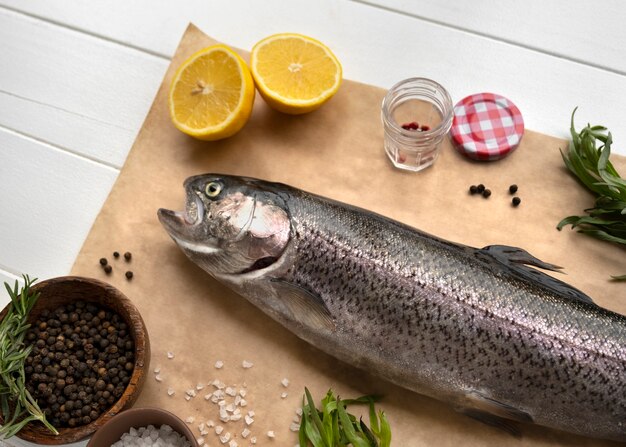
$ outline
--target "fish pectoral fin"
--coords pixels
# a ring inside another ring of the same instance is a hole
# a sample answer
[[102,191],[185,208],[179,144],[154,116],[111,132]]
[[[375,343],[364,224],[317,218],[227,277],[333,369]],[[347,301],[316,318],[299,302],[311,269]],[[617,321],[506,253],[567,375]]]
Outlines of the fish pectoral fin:
[[336,328],[335,323],[330,312],[321,297],[306,288],[280,280],[275,279],[271,281],[278,290],[282,300],[294,319],[305,326],[317,329],[327,330],[333,332]]
[[491,398],[480,392],[475,390],[467,393],[463,403],[456,409],[461,413],[487,424],[503,430],[515,436],[520,436],[521,433],[519,429],[512,421],[533,423],[532,417],[526,412],[510,405]]
[[500,265],[507,268],[515,276],[521,279],[532,282],[537,282],[544,287],[556,293],[561,294],[575,301],[583,302],[589,304],[595,304],[591,298],[579,290],[565,283],[529,266],[537,267],[546,270],[560,272],[561,267],[540,260],[521,248],[502,245],[491,245],[478,250],[477,253],[482,259],[487,261],[496,262]]
[[515,437],[521,437],[521,431],[512,421],[496,416],[492,414],[473,409],[459,409],[458,411],[473,419],[504,431]]

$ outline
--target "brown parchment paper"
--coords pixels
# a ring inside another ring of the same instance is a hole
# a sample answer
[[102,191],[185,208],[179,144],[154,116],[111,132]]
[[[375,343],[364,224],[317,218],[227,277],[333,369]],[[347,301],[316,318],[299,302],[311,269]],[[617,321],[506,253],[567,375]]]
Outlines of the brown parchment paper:
[[[151,372],[136,406],[162,406],[183,418],[194,416],[193,429],[198,436],[197,424],[211,419],[233,435],[240,445],[250,444],[240,436],[244,421],[224,423],[219,422],[218,406],[202,397],[214,388],[207,384],[216,379],[246,391],[244,413],[254,410],[254,423],[249,427],[258,445],[294,446],[298,438],[289,428],[306,385],[318,400],[331,387],[344,398],[373,392],[385,396],[380,405],[387,413],[393,429],[393,446],[467,446],[612,445],[604,441],[593,440],[526,424],[519,439],[455,413],[448,405],[396,387],[340,362],[306,344],[188,261],[160,226],[156,216],[157,208],[183,209],[184,203],[183,180],[189,176],[208,172],[244,175],[283,182],[381,213],[441,237],[478,247],[497,243],[523,247],[541,259],[564,267],[563,279],[592,296],[600,305],[626,314],[626,286],[608,281],[609,274],[626,274],[626,252],[569,230],[559,232],[554,228],[562,217],[580,212],[592,203],[592,198],[565,170],[559,152],[566,142],[527,130],[520,147],[507,158],[495,163],[475,163],[461,157],[447,142],[436,165],[419,174],[396,171],[383,153],[380,108],[384,90],[346,80],[335,97],[319,110],[305,116],[288,116],[272,111],[258,95],[251,120],[239,134],[222,142],[199,142],[177,131],[170,122],[167,107],[167,92],[173,71],[191,53],[214,42],[191,24],[184,36],[123,169],[82,248],[71,273],[103,279],[120,288],[138,307],[147,325],[152,346]],[[485,183],[494,193],[488,200],[467,195],[469,184]],[[520,208],[511,207],[508,185],[519,184]],[[97,262],[102,256],[110,258],[114,274],[106,276]],[[130,263],[111,258],[114,251],[134,253]],[[204,385],[194,398],[186,400],[184,391]],[[209,445],[220,445],[214,430],[204,438]],[[626,159],[612,157],[619,170],[626,172]],[[135,272],[131,282],[123,276],[126,269]],[[242,360],[253,362],[253,368],[243,369]],[[159,367],[161,382],[155,381],[154,369]],[[213,367],[218,359],[225,363],[221,370]],[[267,430],[275,431],[275,439],[267,438]],[[283,377],[290,381],[288,388],[280,384]],[[172,397],[167,394],[168,387],[176,391]]]

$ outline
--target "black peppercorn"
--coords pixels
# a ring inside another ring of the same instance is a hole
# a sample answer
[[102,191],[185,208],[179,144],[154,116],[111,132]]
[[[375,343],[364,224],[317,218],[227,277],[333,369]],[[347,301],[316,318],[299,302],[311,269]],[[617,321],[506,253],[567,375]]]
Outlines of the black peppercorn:
[[513,197],[512,201],[512,205],[515,207],[519,206],[521,202],[521,200],[520,198],[516,196],[517,197]]
[[100,258],[99,262],[102,266],[106,266],[108,263],[107,259],[105,258]]
[[469,193],[472,195],[476,194],[478,191],[478,189],[476,185],[471,185],[469,189]]
[[477,185],[477,192],[483,194],[481,193],[485,190],[485,186],[484,184],[481,184]]
[[125,252],[124,255],[124,257],[126,261],[130,261],[132,257],[132,254],[129,252]]
[[108,265],[104,267],[104,270],[106,274],[110,274],[112,271],[112,267],[109,265]]
[[482,193],[483,197],[486,198],[490,197],[491,193],[492,192],[488,189],[485,189]]
[[510,194],[513,194],[517,192],[518,188],[519,187],[515,184],[511,184],[513,185],[510,185],[509,190]]
[[131,271],[127,271],[125,274],[126,278],[129,280],[133,278],[133,272]]
[[113,251],[113,255],[115,258],[119,258],[120,255],[119,252],[115,251],[114,253]]

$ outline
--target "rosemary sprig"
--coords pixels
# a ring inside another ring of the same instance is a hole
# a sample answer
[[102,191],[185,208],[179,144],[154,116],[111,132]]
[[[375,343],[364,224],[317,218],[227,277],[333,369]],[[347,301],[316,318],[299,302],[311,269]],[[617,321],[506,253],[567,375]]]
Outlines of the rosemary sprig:
[[30,279],[28,275],[24,275],[24,286],[19,292],[17,280],[13,289],[8,284],[4,283],[11,299],[7,314],[0,323],[0,408],[3,419],[3,424],[0,428],[0,436],[7,438],[14,436],[28,423],[34,421],[41,421],[53,434],[58,435],[57,431],[47,420],[35,400],[26,388],[25,381],[24,363],[31,350],[31,346],[25,346],[24,339],[30,326],[27,322],[28,315],[39,297],[39,293],[33,293],[30,287],[37,279]]
[[[302,407],[303,413],[299,433],[299,447],[342,447],[351,445],[355,447],[389,447],[391,440],[391,431],[390,426],[383,411],[376,412],[375,405],[377,398],[373,396],[365,396],[355,399],[342,400],[334,396],[332,390],[328,391],[326,395],[321,401],[321,410],[318,410],[309,390],[305,387],[305,394]],[[363,422],[362,418],[358,420],[355,416],[347,412],[347,405],[364,404],[369,406],[370,428]]]
[[[579,180],[586,187],[596,195],[595,206],[584,211],[588,214],[584,216],[569,216],[560,221],[557,227],[560,231],[564,226],[569,225],[573,228],[578,228],[578,232],[606,241],[626,246],[626,182],[619,174],[609,160],[612,142],[612,136],[605,126],[594,126],[588,125],[577,133],[574,124],[574,117],[576,109],[572,113],[570,130],[572,138],[567,153],[560,152],[567,167]],[[626,280],[626,275],[612,276],[613,280]]]

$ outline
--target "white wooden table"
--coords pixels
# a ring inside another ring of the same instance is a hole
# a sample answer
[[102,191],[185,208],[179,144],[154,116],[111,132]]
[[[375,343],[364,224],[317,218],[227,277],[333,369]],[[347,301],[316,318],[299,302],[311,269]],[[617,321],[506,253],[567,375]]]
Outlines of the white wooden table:
[[[118,175],[186,25],[192,21],[213,38],[249,50],[255,42],[271,33],[293,31],[316,37],[330,46],[341,60],[347,78],[387,88],[403,78],[418,76],[433,78],[448,88],[455,102],[469,94],[488,90],[511,98],[523,112],[526,128],[567,138],[570,114],[578,105],[577,123],[605,124],[614,132],[615,152],[626,156],[626,2],[611,0],[592,3],[581,0],[526,1],[380,0],[365,1],[331,0],[203,0],[114,2],[102,0],[71,2],[59,0],[0,0],[0,281],[14,282],[23,272],[42,279],[67,274],[93,222]],[[5,291],[0,292],[0,307],[9,302]]]

